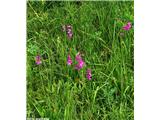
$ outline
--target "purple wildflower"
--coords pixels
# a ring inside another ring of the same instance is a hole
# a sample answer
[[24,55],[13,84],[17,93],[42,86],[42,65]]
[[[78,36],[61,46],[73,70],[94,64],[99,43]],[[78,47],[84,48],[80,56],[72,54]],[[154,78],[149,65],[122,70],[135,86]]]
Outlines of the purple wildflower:
[[35,60],[37,65],[41,64],[42,62],[40,56],[39,55],[35,57],[37,58]]
[[68,33],[67,35],[69,39],[71,39],[73,35],[72,33]]
[[75,60],[76,58],[76,61],[78,61],[82,60],[80,53],[78,51],[78,55],[77,53]]
[[70,55],[68,55],[67,62],[68,65],[71,65],[72,64],[72,60]]
[[72,26],[70,25],[66,25],[66,30],[67,36],[70,40],[71,39],[73,35],[72,30]]
[[123,30],[130,30],[131,26],[131,22],[128,22],[127,25],[123,26]]
[[66,28],[67,29],[72,29],[72,26],[71,25],[67,25]]
[[78,63],[75,65],[75,69],[79,70],[82,69],[85,64],[85,63],[82,59],[80,54],[79,52],[76,56],[76,58],[75,58]]
[[82,69],[85,64],[83,60],[82,60],[78,62],[79,63],[75,65],[75,69],[79,70]]
[[86,76],[88,80],[91,80],[92,77],[91,73],[91,69],[87,69],[87,73]]

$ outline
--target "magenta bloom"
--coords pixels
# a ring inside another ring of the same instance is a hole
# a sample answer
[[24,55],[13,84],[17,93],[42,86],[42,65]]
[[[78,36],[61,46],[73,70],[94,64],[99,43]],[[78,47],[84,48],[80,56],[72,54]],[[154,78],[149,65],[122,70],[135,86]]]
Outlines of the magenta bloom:
[[77,60],[75,61],[81,61],[82,59],[80,53],[77,54],[75,59]]
[[42,62],[40,56],[39,55],[35,57],[37,58],[35,60],[37,65],[41,64]]
[[72,26],[70,25],[66,25],[66,29],[69,30],[69,29],[72,30]]
[[66,25],[66,30],[67,36],[70,40],[71,39],[73,35],[72,30],[72,26],[70,25]]
[[73,35],[74,34],[71,33],[67,34],[68,38],[71,39]]
[[70,65],[72,64],[72,60],[70,55],[68,55],[67,60],[67,64]]
[[85,64],[83,60],[81,60],[78,62],[79,63],[75,65],[75,69],[79,70],[82,69]]
[[79,70],[82,69],[85,64],[85,63],[82,59],[80,54],[79,52],[76,56],[76,58],[75,58],[78,63],[75,65],[75,69]]
[[131,22],[128,22],[127,25],[123,26],[123,30],[130,30],[131,28]]
[[86,79],[87,78],[89,80],[91,80],[92,77],[91,73],[91,69],[87,69]]

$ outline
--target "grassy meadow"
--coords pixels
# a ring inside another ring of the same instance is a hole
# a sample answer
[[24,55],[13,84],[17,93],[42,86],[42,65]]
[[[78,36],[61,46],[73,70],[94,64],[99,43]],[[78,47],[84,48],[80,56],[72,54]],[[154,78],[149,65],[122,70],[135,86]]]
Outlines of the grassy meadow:
[[[133,120],[134,116],[134,39],[134,1],[128,1],[83,1],[72,2],[66,1],[28,1],[27,4],[27,114],[27,118],[47,118],[50,120]],[[76,65],[75,57],[78,52],[80,52],[81,56],[85,63],[85,65],[81,70],[76,70],[74,66]],[[73,38],[69,39],[66,33],[61,27],[65,25],[72,25]],[[88,68],[91,69],[92,78],[89,81],[86,77],[86,72]],[[123,26],[127,24],[127,22],[131,22],[132,26],[130,30],[122,30]],[[73,62],[71,66],[67,64],[67,57],[69,53]],[[41,59],[41,64],[37,65],[35,62],[35,58],[38,54]]]

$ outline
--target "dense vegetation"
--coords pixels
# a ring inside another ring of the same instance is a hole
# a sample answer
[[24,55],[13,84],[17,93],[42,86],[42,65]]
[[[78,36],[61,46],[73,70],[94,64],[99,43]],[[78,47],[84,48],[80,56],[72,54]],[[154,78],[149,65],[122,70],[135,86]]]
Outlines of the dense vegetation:
[[[134,114],[133,112],[134,108],[134,71],[133,67],[134,59],[133,61],[134,41],[134,30],[133,26],[134,22],[134,16],[133,12],[134,10],[133,1],[123,2],[108,1],[98,2],[93,1],[91,2],[79,1],[75,2],[53,1],[28,1],[27,4],[27,118],[49,118],[49,120],[133,120]],[[75,58],[78,52],[80,52],[81,56],[85,63],[85,65],[81,70],[76,70],[74,66],[76,63]],[[71,25],[73,34],[72,38],[68,38],[67,33],[61,28],[65,25]],[[91,69],[92,78],[89,81],[86,77],[86,72],[88,68]],[[130,30],[124,30],[123,27],[130,21],[132,26]],[[69,53],[73,62],[71,66],[67,64],[67,59]],[[38,54],[41,59],[41,64],[36,64],[35,59]]]

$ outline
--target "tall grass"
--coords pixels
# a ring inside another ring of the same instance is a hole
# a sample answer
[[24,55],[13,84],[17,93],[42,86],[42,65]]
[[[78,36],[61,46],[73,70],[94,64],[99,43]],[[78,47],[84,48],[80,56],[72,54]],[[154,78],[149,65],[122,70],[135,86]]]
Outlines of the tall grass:
[[[133,12],[133,1],[123,2],[110,1],[89,2],[81,1],[76,2],[52,1],[28,1],[27,4],[27,118],[48,118],[51,120],[123,120],[133,120],[134,115],[133,112],[134,107],[133,105],[134,99],[133,62],[134,36],[133,38],[134,31],[133,26],[128,32],[121,29],[129,20],[132,24],[134,23]],[[73,66],[66,65],[67,57],[69,51],[74,61],[76,53],[81,52],[86,65],[82,70],[76,71]],[[69,24],[73,26],[73,39],[68,40],[66,33],[62,31],[62,25],[66,25]],[[92,80],[87,80],[85,76],[87,67],[92,69]],[[42,58],[42,65],[35,65],[35,56],[39,54]]]

